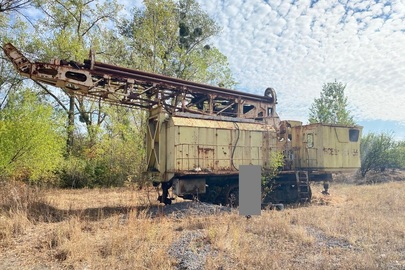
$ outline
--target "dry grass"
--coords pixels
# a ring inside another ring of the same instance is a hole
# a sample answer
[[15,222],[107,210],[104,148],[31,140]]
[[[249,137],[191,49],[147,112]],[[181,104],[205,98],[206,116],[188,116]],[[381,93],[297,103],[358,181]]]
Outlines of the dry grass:
[[[0,269],[177,269],[380,269],[405,269],[405,212],[402,205],[405,200],[405,182],[391,182],[382,184],[361,186],[340,184],[331,185],[331,196],[321,195],[321,185],[313,185],[314,202],[309,206],[290,207],[282,211],[263,211],[261,215],[247,219],[234,212],[203,216],[189,216],[182,219],[176,219],[160,211],[152,217],[150,209],[158,207],[150,205],[147,192],[129,189],[93,190],[58,190],[40,191],[23,186],[3,185],[0,192]],[[201,260],[194,265],[185,261],[194,257],[202,259],[205,267],[201,267]],[[155,202],[156,194],[151,193],[149,200]]]

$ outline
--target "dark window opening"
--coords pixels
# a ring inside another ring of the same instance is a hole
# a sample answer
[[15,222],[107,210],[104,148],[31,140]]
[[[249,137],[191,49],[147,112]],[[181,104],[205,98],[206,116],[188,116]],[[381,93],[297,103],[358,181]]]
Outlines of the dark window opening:
[[39,68],[38,71],[38,73],[44,74],[48,75],[55,76],[58,74],[58,71],[54,69]]
[[266,115],[271,116],[273,115],[273,108],[269,107],[271,108],[268,108],[268,113],[267,111],[268,114]]
[[209,99],[209,97],[205,95],[194,95],[196,96],[192,97],[190,103],[186,106],[189,107],[193,105],[196,106],[197,109],[202,110],[207,107]]
[[360,133],[358,129],[350,129],[349,132],[349,138],[350,142],[357,142],[359,138],[359,133]]
[[254,109],[256,107],[253,105],[243,105],[243,114],[245,114]]
[[84,82],[87,80],[87,76],[84,74],[75,72],[68,71],[65,75],[67,78],[79,81]]

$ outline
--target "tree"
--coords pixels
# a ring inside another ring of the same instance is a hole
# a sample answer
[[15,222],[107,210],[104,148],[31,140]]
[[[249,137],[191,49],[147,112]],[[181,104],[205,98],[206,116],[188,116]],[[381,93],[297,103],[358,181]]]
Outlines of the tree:
[[[105,1],[100,3],[100,1],[70,0],[60,0],[56,1],[51,0],[41,2],[37,6],[46,16],[36,24],[36,31],[38,35],[33,36],[31,44],[25,49],[29,52],[35,53],[42,61],[48,61],[56,56],[62,59],[74,60],[80,62],[87,57],[88,51],[88,47],[93,41],[97,42],[103,24],[114,19],[119,9],[115,1]],[[75,110],[79,115],[79,120],[85,124],[91,145],[95,143],[98,128],[104,118],[104,114],[99,110],[101,107],[101,101],[97,102],[88,102],[81,97],[65,93],[61,95],[54,93],[51,88],[41,85],[42,90],[49,94],[66,113],[68,121],[67,144],[68,154],[73,147],[73,143],[75,124]]]
[[111,105],[104,108],[107,116],[100,131],[100,142],[89,147],[80,147],[80,140],[78,139],[72,155],[65,164],[61,173],[61,186],[79,188],[83,187],[112,186],[122,186],[126,181],[139,182],[141,172],[145,171],[145,148],[144,144],[145,132],[145,112],[117,105]]
[[400,163],[399,161],[399,166],[401,169],[405,169],[405,141],[402,141],[398,143],[397,149],[399,153],[399,157]]
[[382,133],[380,134],[370,133],[362,138],[360,147],[361,157],[361,166],[360,171],[363,178],[370,170],[379,171],[383,171],[387,168],[400,168],[403,161],[403,157],[404,153],[402,151],[398,151],[400,144],[394,141],[392,134]]
[[108,170],[99,178],[104,185],[111,186],[121,185],[126,181],[136,181],[141,179],[141,172],[145,171],[146,167],[145,158],[146,152],[144,143],[144,139],[146,135],[145,122],[146,124],[146,114],[142,111],[115,105],[108,106],[106,119],[103,125],[103,143],[98,146],[99,153],[98,157]]
[[350,112],[347,108],[347,97],[345,97],[344,92],[346,85],[344,85],[340,82],[327,83],[323,85],[320,98],[316,98],[311,106],[309,116],[309,122],[312,123],[338,124],[347,125],[355,125],[353,118],[350,114]]
[[[26,5],[31,1],[0,1],[0,46],[1,50],[3,49],[2,45],[7,42],[11,39],[10,33],[21,33],[25,28],[24,23],[18,21],[14,24],[10,24],[11,18],[11,14],[13,14]],[[0,60],[0,110],[6,103],[9,95],[13,88],[21,85],[22,79],[15,73],[12,65],[5,56],[1,53]]]
[[145,8],[134,8],[132,20],[123,20],[120,27],[120,33],[129,46],[126,52],[128,57],[127,65],[138,69],[180,78],[197,82],[233,87],[235,84],[228,66],[227,58],[217,49],[208,43],[210,38],[219,33],[220,28],[200,7],[195,0],[182,0],[177,2],[172,0],[157,1],[145,0]]
[[388,154],[390,159],[390,162],[387,167],[395,169],[401,169],[405,168],[405,141],[401,141],[397,142],[395,141],[393,144],[392,148],[390,149]]
[[0,110],[0,175],[14,179],[35,181],[41,179],[43,180],[52,178],[54,172],[58,167],[62,158],[63,139],[62,138],[63,132],[54,127],[60,126],[60,117],[54,114],[51,106],[43,102],[33,93],[26,89],[19,91],[13,91],[10,95],[7,103],[4,108]]
[[[17,87],[21,85],[22,79],[16,76],[16,75],[11,65],[7,60],[2,57],[0,60],[0,110],[4,107],[7,102],[9,95],[15,87]],[[1,43],[1,38],[0,41]]]

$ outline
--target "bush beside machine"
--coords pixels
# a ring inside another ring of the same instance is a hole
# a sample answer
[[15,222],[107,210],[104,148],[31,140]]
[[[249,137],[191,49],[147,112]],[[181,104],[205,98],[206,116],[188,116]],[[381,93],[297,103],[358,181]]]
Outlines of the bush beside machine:
[[303,125],[298,121],[281,121],[276,111],[277,98],[274,89],[267,88],[263,96],[212,86],[102,63],[96,62],[93,55],[84,64],[55,60],[51,63],[30,62],[19,50],[9,43],[3,46],[6,55],[20,74],[35,81],[58,87],[71,94],[100,99],[112,103],[149,110],[147,134],[147,160],[148,168],[144,176],[155,184],[161,186],[162,192],[158,199],[165,204],[171,204],[169,193],[171,187],[174,194],[187,199],[196,198],[209,202],[234,205],[238,204],[238,165],[260,165],[264,173],[272,168],[271,153],[280,153],[284,158],[283,165],[278,168],[277,176],[270,181],[267,187],[269,191],[263,199],[263,203],[284,203],[307,202],[311,200],[310,180],[320,180],[329,179],[332,173],[355,170],[360,167],[360,147],[361,127],[318,124]]

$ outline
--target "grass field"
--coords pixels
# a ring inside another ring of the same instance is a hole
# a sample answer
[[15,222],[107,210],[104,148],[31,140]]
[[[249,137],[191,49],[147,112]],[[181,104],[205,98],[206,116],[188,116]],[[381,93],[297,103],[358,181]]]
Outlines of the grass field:
[[[389,182],[381,184],[365,185],[343,184],[332,184],[330,196],[321,195],[321,185],[313,185],[313,202],[308,206],[288,207],[283,211],[262,211],[261,215],[247,219],[236,212],[211,212],[201,215],[188,214],[179,218],[155,203],[156,191],[140,191],[133,188],[82,190],[39,190],[21,185],[3,184],[0,191],[0,269],[405,269],[405,182]],[[178,205],[185,204],[178,200]]]

